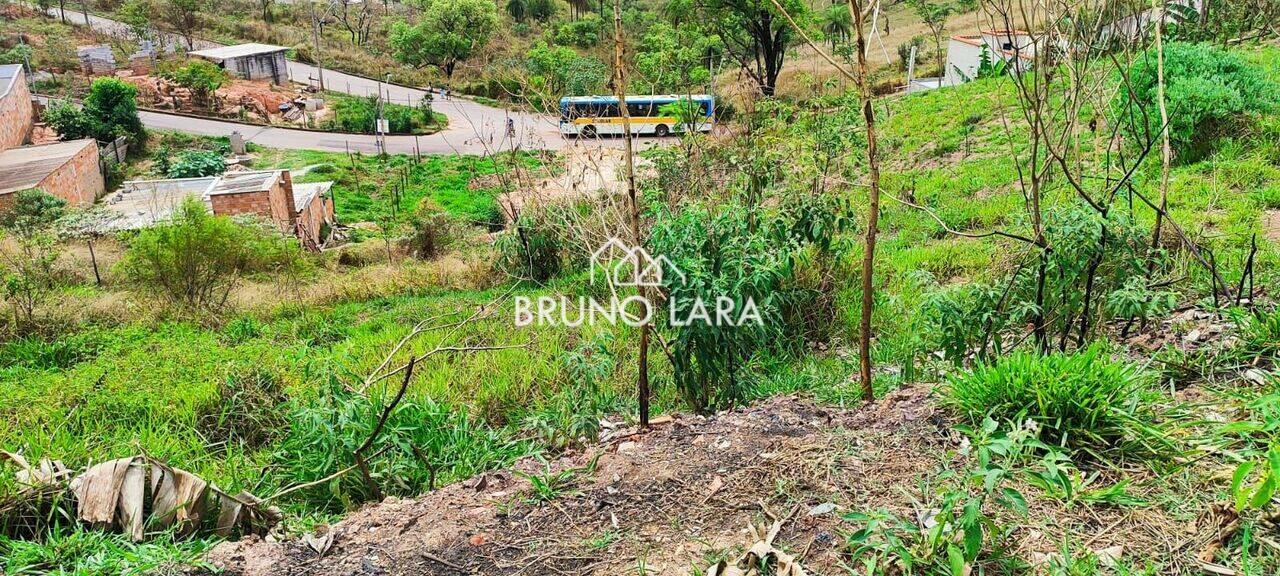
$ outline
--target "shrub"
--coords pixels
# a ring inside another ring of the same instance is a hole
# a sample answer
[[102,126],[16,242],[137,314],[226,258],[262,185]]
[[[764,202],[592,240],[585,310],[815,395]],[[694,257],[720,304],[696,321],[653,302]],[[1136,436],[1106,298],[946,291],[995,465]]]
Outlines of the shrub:
[[[1179,154],[1186,154],[1212,137],[1222,133],[1229,123],[1243,113],[1268,111],[1277,104],[1276,89],[1261,71],[1236,54],[1210,45],[1170,42],[1164,47],[1166,96],[1170,112],[1169,135]],[[1160,115],[1154,112],[1157,108],[1157,57],[1152,49],[1140,57],[1129,70],[1133,96],[1126,89],[1119,92],[1117,106],[1147,109],[1148,124],[1145,131],[1130,135],[1142,139],[1148,132],[1154,139],[1160,132]],[[1144,127],[1138,126],[1134,131],[1141,131]]]
[[14,305],[14,318],[27,328],[34,323],[36,309],[46,298],[54,286],[53,264],[60,252],[53,230],[53,223],[62,216],[66,202],[40,190],[29,189],[16,192],[13,206],[0,215],[0,229],[12,236],[13,242],[0,246],[0,260],[3,264],[3,288],[5,297]]
[[1034,420],[1039,426],[1042,440],[1089,453],[1114,448],[1124,451],[1154,454],[1157,448],[1168,448],[1168,442],[1154,423],[1153,393],[1147,386],[1145,374],[1135,366],[1109,359],[1100,346],[1095,345],[1076,352],[1045,355],[1017,352],[990,363],[978,363],[972,370],[952,375],[941,389],[943,402],[977,424],[988,417],[1000,421]]
[[126,278],[175,302],[200,308],[222,306],[239,277],[246,273],[262,271],[277,271],[297,266],[302,262],[296,242],[257,227],[238,223],[226,217],[213,216],[199,199],[192,197],[185,200],[169,223],[143,230],[133,239],[119,265]]
[[170,178],[194,178],[217,175],[223,173],[226,169],[225,161],[219,153],[213,151],[197,150],[188,150],[179,154],[176,159],[168,161],[166,175]]
[[286,398],[283,386],[276,375],[264,369],[256,367],[243,372],[233,374],[218,384],[216,398],[197,409],[197,427],[206,438],[219,441],[219,445],[224,447],[229,443],[235,443],[247,449],[255,449],[268,445],[285,427],[285,413],[281,408]]
[[[358,133],[375,133],[378,112],[378,98],[374,96],[368,97],[338,97],[333,104],[334,115],[328,124],[330,130]],[[411,134],[417,129],[435,124],[434,116],[429,103],[417,108],[395,104],[384,104],[382,115],[387,121],[390,134]]]
[[412,233],[408,240],[410,254],[419,259],[431,259],[443,254],[458,239],[464,225],[450,215],[434,201],[425,197],[419,204],[410,222]]
[[137,88],[115,77],[102,77],[93,81],[82,108],[78,109],[68,103],[56,104],[46,111],[43,118],[66,140],[92,137],[102,142],[107,142],[123,136],[135,143],[145,142],[145,132],[136,108]]
[[603,22],[599,15],[592,13],[586,13],[576,20],[558,25],[554,35],[554,40],[556,44],[581,48],[589,48],[595,46],[600,40]]
[[562,265],[561,254],[562,242],[557,233],[547,224],[523,215],[514,228],[500,235],[495,245],[498,255],[495,261],[495,269],[513,278],[526,279],[542,282],[549,280],[559,274]]
[[222,87],[229,79],[227,72],[218,66],[206,60],[194,59],[184,65],[161,73],[164,78],[174,82],[190,90],[196,102],[204,104],[208,104],[218,88]]
[[[387,449],[368,461],[371,476],[385,494],[416,496],[439,485],[470,476],[482,471],[507,464],[528,453],[527,445],[506,440],[498,432],[468,417],[465,412],[425,399],[405,398],[391,413],[371,452]],[[333,380],[318,398],[293,405],[289,411],[287,430],[274,457],[285,486],[316,481],[354,464],[354,452],[371,435],[386,405],[396,391],[395,386],[365,394],[355,393]],[[298,493],[296,497],[305,501],[309,509],[339,512],[372,498],[374,494],[358,472],[352,472]]]

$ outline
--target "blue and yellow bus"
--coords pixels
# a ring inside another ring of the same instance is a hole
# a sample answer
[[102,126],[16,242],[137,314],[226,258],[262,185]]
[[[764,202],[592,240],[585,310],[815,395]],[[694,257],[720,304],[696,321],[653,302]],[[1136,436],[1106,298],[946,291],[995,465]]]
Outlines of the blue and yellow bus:
[[[710,95],[701,94],[697,95],[648,95],[626,96],[626,104],[630,117],[631,133],[638,135],[664,136],[689,130],[704,132],[710,131],[714,122],[714,100]],[[565,135],[589,137],[600,135],[621,135],[623,131],[623,121],[617,98],[612,96],[563,97],[560,102],[560,131]],[[663,112],[663,107],[680,102],[686,102],[691,112],[684,121],[671,114],[670,106]]]

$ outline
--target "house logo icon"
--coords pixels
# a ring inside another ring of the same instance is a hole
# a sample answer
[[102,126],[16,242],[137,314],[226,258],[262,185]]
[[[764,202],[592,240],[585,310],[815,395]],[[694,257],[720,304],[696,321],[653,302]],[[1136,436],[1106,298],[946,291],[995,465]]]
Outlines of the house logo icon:
[[594,285],[598,277],[613,286],[629,286],[662,287],[666,272],[674,273],[681,283],[686,282],[686,276],[665,255],[660,255],[655,258],[642,247],[633,247],[615,237],[606,241],[591,255],[590,280]]

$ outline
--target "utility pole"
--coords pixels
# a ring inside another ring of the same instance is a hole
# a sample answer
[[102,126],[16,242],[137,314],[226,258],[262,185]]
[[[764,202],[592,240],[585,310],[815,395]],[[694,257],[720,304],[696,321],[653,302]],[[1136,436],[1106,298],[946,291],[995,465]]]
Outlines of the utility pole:
[[325,88],[323,74],[323,65],[321,55],[320,30],[319,19],[316,12],[317,2],[311,3],[311,14],[312,34],[313,44],[315,52],[315,63],[317,70],[319,89],[322,92]]

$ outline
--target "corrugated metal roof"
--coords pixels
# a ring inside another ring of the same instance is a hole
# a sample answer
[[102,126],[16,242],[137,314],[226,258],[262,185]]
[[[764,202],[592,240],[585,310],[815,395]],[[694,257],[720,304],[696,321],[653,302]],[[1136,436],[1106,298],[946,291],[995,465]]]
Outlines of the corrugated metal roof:
[[293,193],[295,209],[300,212],[305,209],[308,204],[316,198],[328,194],[334,183],[330,181],[325,182],[309,183],[293,183]]
[[208,193],[209,195],[234,194],[269,190],[280,178],[282,171],[277,169],[272,171],[263,171],[228,173],[224,174]]
[[289,48],[280,46],[254,43],[246,43],[237,45],[221,47],[190,52],[189,55],[219,61],[235,58],[285,51]]
[[0,152],[0,194],[9,193],[32,188],[88,146],[97,146],[96,141],[91,138],[72,141],[15,148]]

